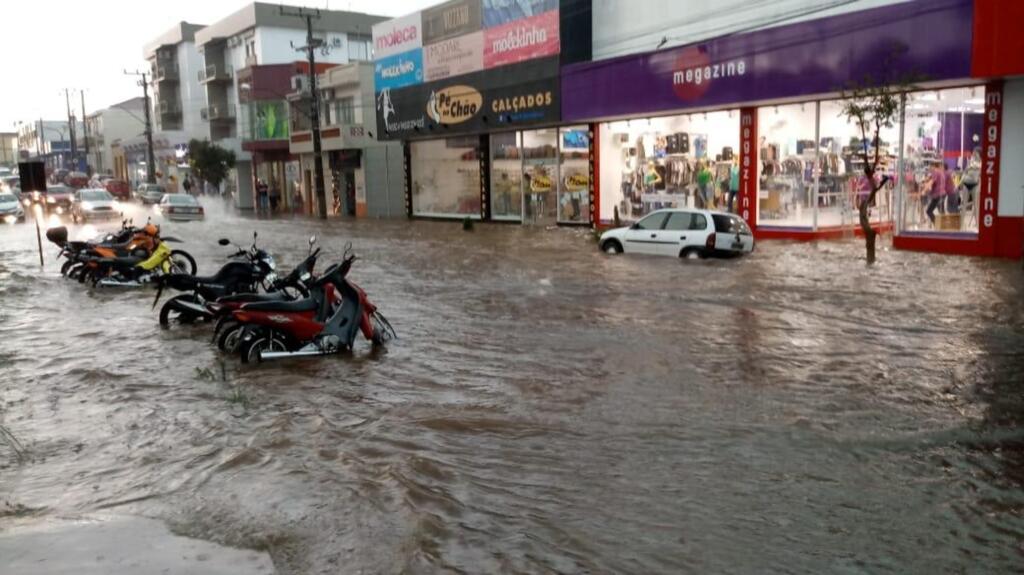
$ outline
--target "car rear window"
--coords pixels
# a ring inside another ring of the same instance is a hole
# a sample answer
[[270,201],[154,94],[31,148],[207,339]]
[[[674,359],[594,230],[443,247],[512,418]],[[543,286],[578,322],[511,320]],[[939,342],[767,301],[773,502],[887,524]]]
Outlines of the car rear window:
[[108,201],[112,199],[109,193],[105,191],[85,191],[81,193],[82,199],[86,201]]
[[745,221],[736,216],[719,214],[711,214],[715,225],[716,231],[720,233],[750,235],[750,230]]
[[173,204],[182,205],[194,205],[196,202],[194,198],[190,196],[181,194],[176,194],[168,196],[168,202]]

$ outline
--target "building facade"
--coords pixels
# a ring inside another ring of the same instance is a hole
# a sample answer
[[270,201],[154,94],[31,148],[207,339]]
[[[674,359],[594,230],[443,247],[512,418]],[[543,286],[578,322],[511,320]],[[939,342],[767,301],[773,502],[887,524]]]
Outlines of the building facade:
[[[859,152],[866,151],[889,179],[869,213],[873,227],[892,232],[896,248],[1020,258],[1024,207],[1020,162],[1000,162],[1000,158],[1020,156],[1022,37],[1007,28],[1023,5],[999,0],[832,1],[786,0],[733,11],[718,10],[711,2],[649,0],[593,3],[590,56],[584,62],[563,57],[576,47],[568,36],[583,29],[565,25],[566,4],[536,0],[514,4],[481,0],[483,48],[478,50],[470,28],[455,31],[454,42],[443,27],[450,22],[476,23],[473,2],[452,2],[379,26],[378,131],[406,142],[408,214],[419,217],[459,217],[478,214],[481,219],[602,225],[639,219],[660,207],[709,206],[743,215],[758,237],[808,239],[857,233],[857,207],[869,187]],[[844,90],[868,78],[891,85],[913,76],[902,98],[899,121],[883,129],[878,145],[842,114]],[[499,90],[546,78],[542,69],[518,77],[503,53],[544,54],[544,40],[555,37],[560,43],[559,78],[532,97],[499,97],[480,75],[496,64],[511,72]],[[937,203],[928,175],[944,166],[954,185]],[[563,13],[559,36],[541,17],[555,8]],[[540,114],[536,103],[550,92],[559,110]],[[429,134],[456,132],[479,135],[436,143]],[[535,122],[530,129],[507,131],[507,121],[526,117]],[[440,83],[433,78],[459,72]]]
[[0,132],[0,167],[6,167],[11,168],[16,166],[19,160],[18,153],[18,136],[17,132]]
[[[69,122],[65,120],[53,121],[41,120],[19,123],[17,132],[19,161],[43,161],[48,172],[64,169],[71,170],[75,168],[72,156],[72,147],[70,137]],[[76,132],[81,133],[82,127],[81,122],[76,122]]]
[[113,147],[115,142],[136,138],[145,131],[144,114],[144,98],[136,97],[90,114],[86,117],[83,143],[83,150],[88,149],[88,165],[95,173],[114,174]]
[[[321,130],[325,188],[328,210],[344,215],[362,217],[395,217],[405,215],[404,202],[403,149],[399,143],[379,141],[374,137],[377,128],[374,113],[374,66],[368,62],[355,62],[334,67],[320,74],[318,82],[321,98]],[[314,155],[309,110],[310,92],[303,79],[295,81],[299,88],[292,94],[290,152],[300,158],[302,204],[306,213],[316,214]]]
[[[202,67],[197,76],[205,92],[205,105],[200,115],[206,124],[206,135],[212,141],[236,153],[237,163],[232,180],[236,193],[236,205],[243,210],[255,207],[253,189],[259,162],[282,164],[295,161],[280,155],[288,153],[287,122],[287,94],[293,90],[276,82],[276,78],[293,76],[289,69],[260,67],[282,65],[293,66],[305,56],[293,47],[306,45],[306,20],[284,14],[279,5],[254,3],[196,33],[196,39],[202,58]],[[323,44],[317,52],[318,64],[341,64],[370,57],[370,28],[386,18],[361,13],[321,10],[314,34]],[[289,173],[297,174],[285,166],[279,183],[283,197],[291,196],[284,181]],[[268,118],[277,128],[272,132],[266,132]],[[292,207],[282,198],[281,206]]]

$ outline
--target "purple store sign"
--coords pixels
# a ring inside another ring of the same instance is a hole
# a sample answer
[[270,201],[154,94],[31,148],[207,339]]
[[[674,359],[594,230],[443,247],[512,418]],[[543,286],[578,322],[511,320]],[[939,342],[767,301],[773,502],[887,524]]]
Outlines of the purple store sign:
[[660,51],[568,66],[562,69],[562,117],[566,122],[703,107],[709,107],[838,92],[850,81],[860,80],[869,75],[875,78],[897,78],[906,74],[920,75],[932,82],[971,77],[973,0],[919,0],[716,39],[702,43]]

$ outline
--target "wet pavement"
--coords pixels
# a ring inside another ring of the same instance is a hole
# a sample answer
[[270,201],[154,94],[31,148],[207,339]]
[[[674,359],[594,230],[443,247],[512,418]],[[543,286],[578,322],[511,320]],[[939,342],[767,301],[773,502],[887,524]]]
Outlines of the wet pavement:
[[0,226],[0,421],[21,447],[0,436],[0,522],[100,512],[156,517],[182,535],[269,552],[279,573],[997,573],[1018,571],[1024,562],[1024,276],[1018,263],[883,250],[875,267],[864,267],[860,242],[763,243],[745,260],[700,262],[601,255],[586,231],[490,225],[465,233],[458,223],[239,219],[213,210],[205,223],[166,224],[163,233],[185,238],[203,273],[212,273],[227,255],[215,238],[247,239],[254,229],[284,269],[302,259],[311,232],[337,260],[349,240],[361,256],[350,275],[390,319],[401,337],[382,354],[361,340],[353,355],[246,366],[214,351],[209,326],[160,330],[150,292],[87,290],[60,277],[47,245],[47,266],[39,272],[32,226]]

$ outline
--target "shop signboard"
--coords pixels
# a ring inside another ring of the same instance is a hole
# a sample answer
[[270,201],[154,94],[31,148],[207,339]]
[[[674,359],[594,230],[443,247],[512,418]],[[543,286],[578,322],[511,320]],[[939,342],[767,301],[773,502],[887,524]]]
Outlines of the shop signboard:
[[560,102],[557,58],[547,58],[504,67],[499,74],[485,70],[457,77],[418,85],[396,90],[386,89],[378,93],[376,105],[378,134],[384,139],[396,139],[441,137],[478,132],[500,127],[504,124],[511,126],[557,122],[560,117]]
[[469,34],[427,45],[423,49],[424,81],[433,81],[478,71],[483,68],[483,31],[478,31]]
[[374,54],[374,58],[378,60],[415,49],[423,47],[421,13],[418,12],[377,24],[372,27],[372,35]]
[[484,50],[483,59],[485,68],[492,68],[536,58],[558,54],[560,46],[559,29],[559,10],[552,10],[535,16],[510,22],[502,25],[486,29],[484,36]]
[[376,60],[374,64],[374,88],[376,93],[384,89],[395,89],[422,83],[424,78],[423,59],[423,51],[419,47],[413,50]]
[[[562,70],[562,88],[566,105],[562,119],[573,121],[815,95],[838,93],[847,85],[870,76],[884,81],[911,74],[933,81],[970,78],[971,63],[973,0],[936,0],[897,4],[710,40],[703,43],[660,51],[568,66]],[[485,37],[485,67],[488,64]]]
[[981,176],[982,182],[979,199],[980,210],[979,215],[979,224],[980,238],[986,249],[986,253],[993,253],[995,244],[995,232],[993,228],[999,201],[999,186],[1000,152],[1002,148],[1003,84],[999,81],[993,81],[986,86],[985,101],[984,132],[982,150],[982,169]]
[[481,30],[481,11],[480,0],[452,0],[422,12],[423,44],[426,45]]
[[483,16],[483,28],[489,28],[503,25],[516,20],[530,18],[559,8],[559,0],[482,0]]

